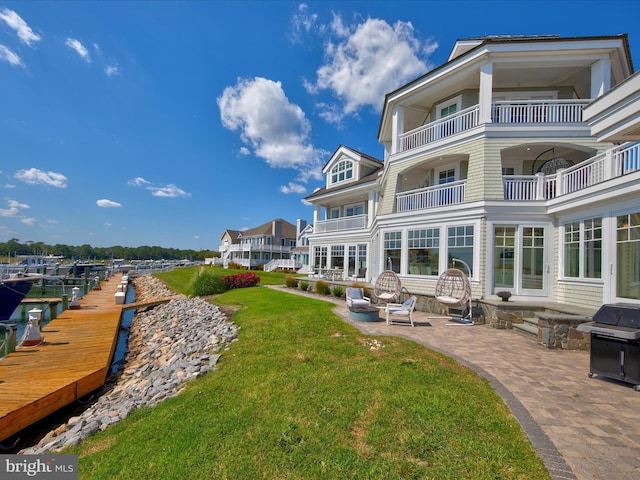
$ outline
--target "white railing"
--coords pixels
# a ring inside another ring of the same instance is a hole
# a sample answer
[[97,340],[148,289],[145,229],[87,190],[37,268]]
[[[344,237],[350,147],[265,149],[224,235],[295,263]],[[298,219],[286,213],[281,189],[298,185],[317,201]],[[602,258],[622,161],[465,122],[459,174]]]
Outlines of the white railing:
[[[540,193],[541,176],[520,176],[510,175],[508,176],[503,176],[504,198],[508,200],[531,200],[542,199]],[[541,180],[545,180],[543,176]]]
[[318,221],[314,224],[314,233],[327,233],[346,230],[359,229],[366,228],[368,223],[368,217],[367,213],[362,215],[357,215]]
[[293,269],[297,270],[302,267],[302,263],[295,260],[297,259],[273,259],[263,266],[263,271],[269,272],[278,269],[278,268],[283,269]]
[[544,123],[582,123],[582,111],[584,107],[589,104],[591,100],[531,100],[529,101],[497,101],[492,104],[492,122],[503,124]]
[[[517,125],[526,124],[555,124],[582,123],[582,110],[592,100],[532,100],[528,101],[497,101],[492,103],[492,122],[498,124],[513,124]],[[479,125],[479,105],[475,105],[459,112],[404,133],[398,135],[398,153],[427,145],[434,142],[471,129]]]
[[462,132],[470,129],[478,125],[479,113],[479,106],[476,105],[446,117],[422,126],[408,132],[404,133],[399,136],[399,151],[407,151]]
[[262,245],[246,243],[247,244],[234,244],[229,247],[228,252],[267,252],[286,253],[290,252],[293,247],[289,246],[267,245]]
[[630,145],[626,145],[614,152],[614,157],[615,173],[620,176],[640,170],[640,143],[635,143]]
[[569,168],[558,170],[555,174],[547,175],[540,173],[529,176],[503,176],[504,200],[541,200],[550,199],[586,189],[610,179],[622,176],[633,172],[640,171],[640,143],[617,147],[610,151],[595,156]]
[[464,202],[465,193],[466,179],[437,186],[422,188],[400,193],[396,195],[396,212],[403,212],[457,204]]

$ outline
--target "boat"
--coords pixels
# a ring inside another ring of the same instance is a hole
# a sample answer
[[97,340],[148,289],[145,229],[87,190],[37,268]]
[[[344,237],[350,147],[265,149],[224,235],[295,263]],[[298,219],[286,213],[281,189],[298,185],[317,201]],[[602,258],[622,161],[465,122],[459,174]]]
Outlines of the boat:
[[12,274],[8,276],[0,278],[0,321],[8,320],[35,283],[42,278],[36,275],[30,276],[25,276],[17,274]]

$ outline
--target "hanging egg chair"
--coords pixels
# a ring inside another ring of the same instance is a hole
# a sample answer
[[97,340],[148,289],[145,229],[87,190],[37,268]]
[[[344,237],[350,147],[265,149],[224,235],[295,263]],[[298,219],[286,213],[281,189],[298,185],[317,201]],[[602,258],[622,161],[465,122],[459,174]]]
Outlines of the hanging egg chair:
[[466,317],[453,319],[457,322],[472,325],[472,309],[471,286],[467,277],[461,270],[452,268],[447,270],[439,276],[435,289],[435,299],[442,305],[448,308],[454,308],[463,306],[468,304],[468,313]]

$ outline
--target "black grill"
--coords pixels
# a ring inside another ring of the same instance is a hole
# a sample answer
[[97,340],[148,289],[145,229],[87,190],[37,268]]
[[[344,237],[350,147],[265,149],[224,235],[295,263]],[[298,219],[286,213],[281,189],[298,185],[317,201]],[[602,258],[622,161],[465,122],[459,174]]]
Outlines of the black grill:
[[622,304],[603,304],[593,316],[593,321],[579,326],[577,330],[591,333],[590,369],[589,376],[596,374],[606,377],[634,384],[636,390],[640,390],[640,305]]

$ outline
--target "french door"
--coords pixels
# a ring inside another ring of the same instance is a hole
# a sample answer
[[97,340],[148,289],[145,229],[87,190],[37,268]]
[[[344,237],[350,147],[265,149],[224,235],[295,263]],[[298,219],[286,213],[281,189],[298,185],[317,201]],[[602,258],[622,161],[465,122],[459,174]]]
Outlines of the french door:
[[545,296],[547,292],[545,269],[546,264],[545,253],[545,226],[510,225],[494,227],[493,293],[503,290],[508,290],[518,295],[537,296]]

